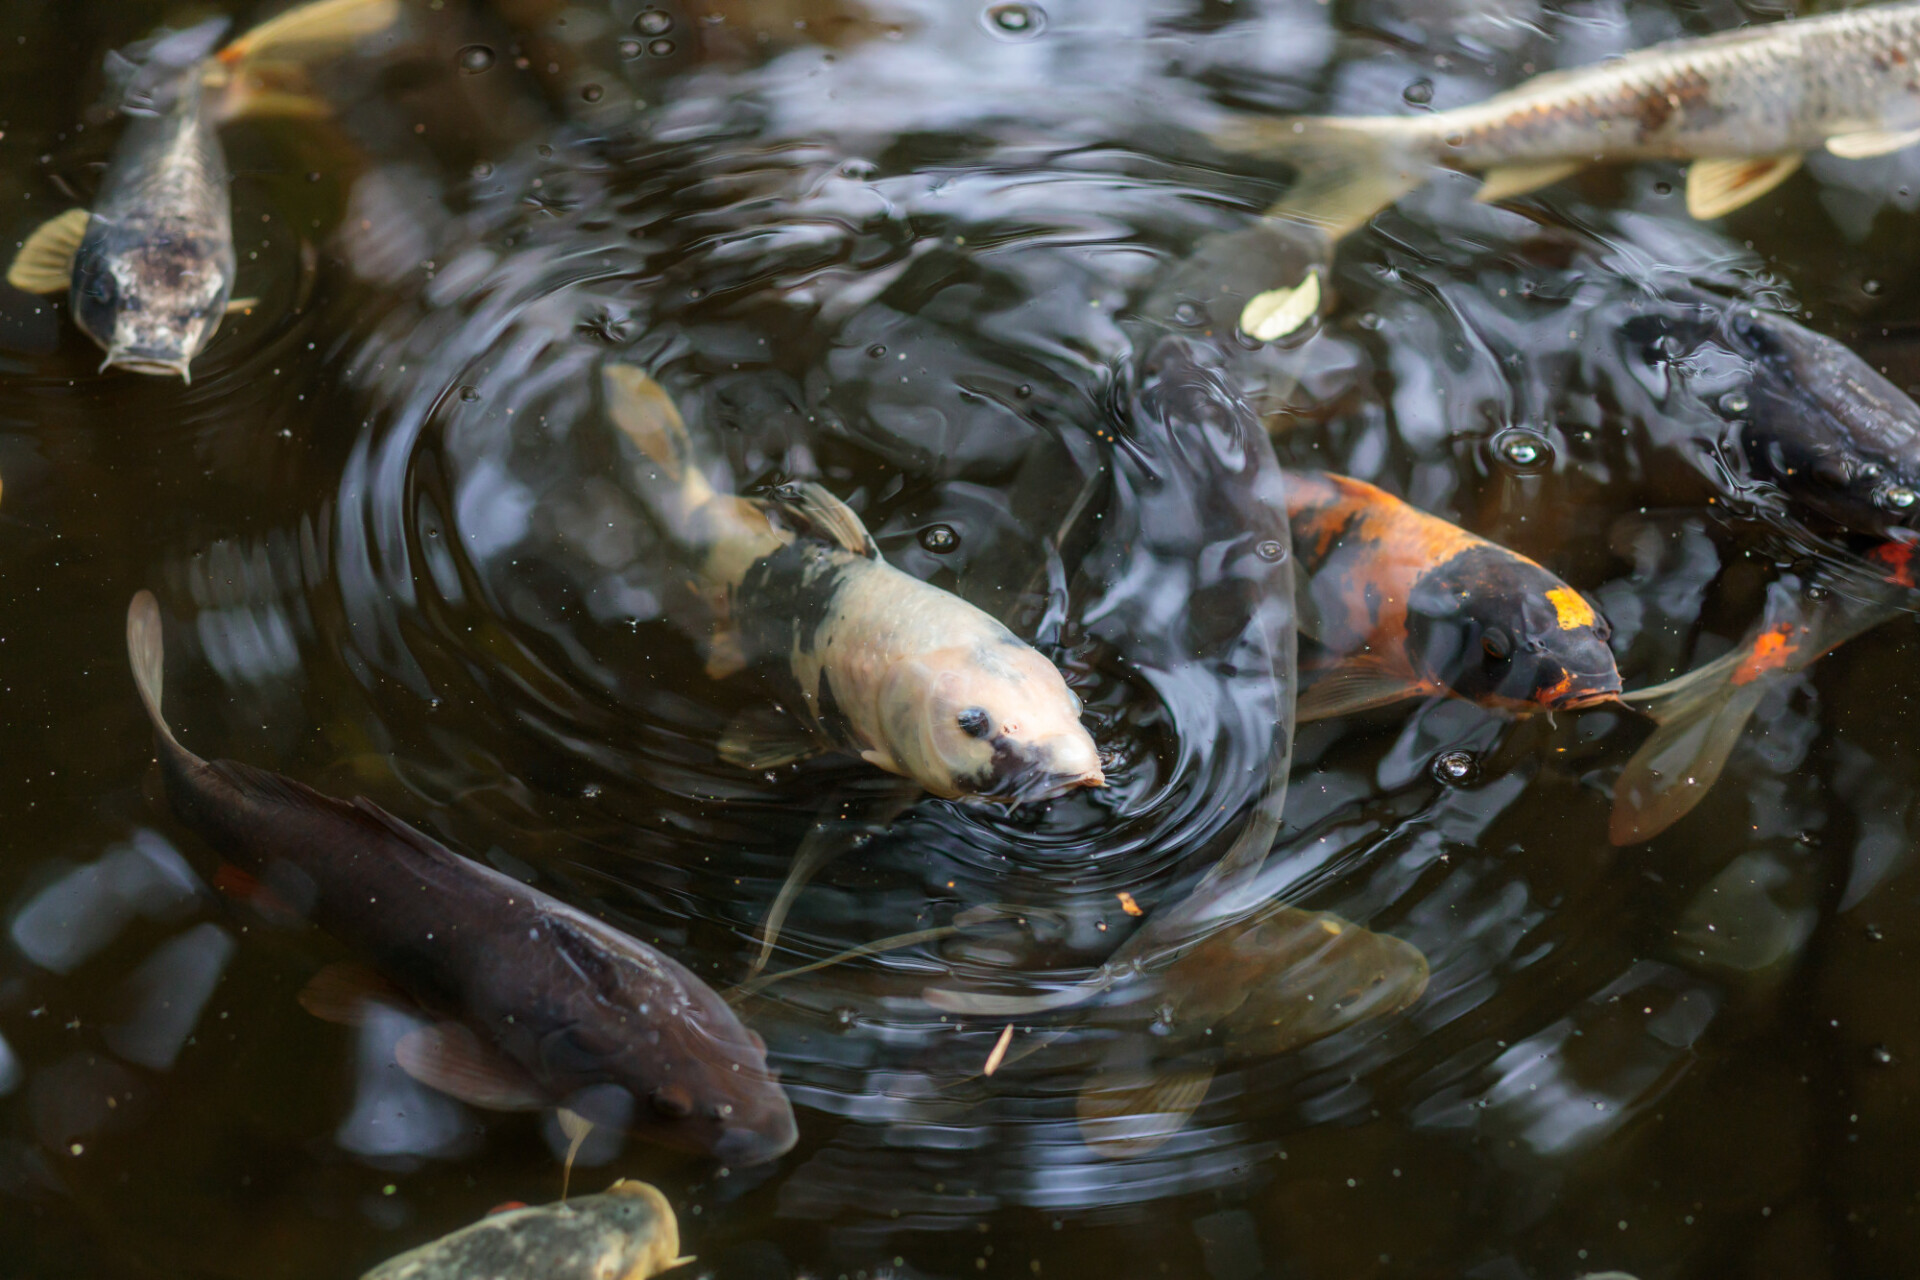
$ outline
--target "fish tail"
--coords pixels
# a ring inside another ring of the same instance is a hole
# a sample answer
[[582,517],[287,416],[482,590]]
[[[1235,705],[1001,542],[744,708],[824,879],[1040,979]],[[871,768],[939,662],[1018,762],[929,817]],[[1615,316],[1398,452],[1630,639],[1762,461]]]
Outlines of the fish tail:
[[680,414],[666,390],[637,366],[617,362],[603,369],[603,384],[609,417],[628,439],[673,482],[682,483],[693,473],[691,437]]
[[1371,217],[1426,180],[1437,136],[1429,118],[1371,117],[1334,118],[1328,117],[1258,118],[1246,116],[1214,132],[1213,141],[1225,150],[1245,152],[1283,161],[1297,169],[1295,182],[1267,216],[1307,224],[1334,241],[1365,224]]
[[170,746],[181,749],[162,715],[162,700],[164,657],[163,632],[157,600],[150,591],[141,590],[131,600],[127,620],[127,637],[129,660],[137,688],[155,731]]
[[267,57],[312,59],[344,53],[362,39],[389,29],[400,16],[400,0],[316,0],[286,11],[242,34],[219,51],[218,60],[229,67]]

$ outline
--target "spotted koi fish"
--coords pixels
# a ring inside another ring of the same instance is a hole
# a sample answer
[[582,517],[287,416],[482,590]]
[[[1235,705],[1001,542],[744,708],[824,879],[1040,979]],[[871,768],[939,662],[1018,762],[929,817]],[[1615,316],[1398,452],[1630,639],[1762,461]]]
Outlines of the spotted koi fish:
[[1425,181],[1436,165],[1485,175],[1478,199],[1489,203],[1536,190],[1599,160],[1692,160],[1686,183],[1687,209],[1696,218],[1720,217],[1762,196],[1796,171],[1806,151],[1820,146],[1845,159],[1884,155],[1920,141],[1920,2],[1860,8],[1665,43],[1595,65],[1545,74],[1472,106],[1402,117],[1245,119],[1222,129],[1218,139],[1227,148],[1276,156],[1299,167],[1295,185],[1269,215],[1309,225],[1337,240]]
[[1628,762],[1614,787],[1608,835],[1616,846],[1649,840],[1692,811],[1719,777],[1736,742],[1761,701],[1838,646],[1913,608],[1912,592],[1920,582],[1920,543],[1904,538],[1883,542],[1867,553],[1865,566],[1834,567],[1836,583],[1813,600],[1797,577],[1774,582],[1761,621],[1740,645],[1718,659],[1665,683],[1625,694],[1623,701],[1658,723],[1655,731]]
[[1608,640],[1610,628],[1581,594],[1535,562],[1419,510],[1365,482],[1326,473],[1290,473],[1286,484],[1290,523],[1299,565],[1309,576],[1303,595],[1301,633],[1324,651],[1323,674],[1302,693],[1297,712],[1302,721],[1354,713],[1410,697],[1450,695],[1511,712],[1571,710],[1617,700],[1622,686]]
[[635,475],[668,535],[688,553],[717,624],[709,646],[708,673],[719,678],[760,660],[779,664],[797,687],[805,724],[755,724],[729,733],[720,753],[742,767],[763,768],[833,749],[855,754],[879,768],[911,778],[937,796],[1020,803],[1105,784],[1096,745],[1080,720],[1081,702],[1048,660],[983,611],[886,564],[856,513],[817,484],[784,485],[770,501],[717,491],[695,462],[687,429],[663,388],[634,365],[611,365],[602,378],[609,414],[646,459]]

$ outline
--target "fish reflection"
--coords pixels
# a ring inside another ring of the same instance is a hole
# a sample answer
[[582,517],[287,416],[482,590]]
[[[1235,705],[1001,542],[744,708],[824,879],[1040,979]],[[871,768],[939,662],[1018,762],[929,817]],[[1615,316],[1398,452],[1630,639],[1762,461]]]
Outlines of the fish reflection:
[[704,478],[684,424],[664,389],[634,366],[612,365],[603,378],[611,417],[651,464],[636,471],[669,535],[695,557],[705,597],[718,623],[709,651],[708,673],[718,679],[766,657],[784,660],[809,722],[760,719],[737,727],[722,745],[722,756],[747,768],[766,768],[836,748],[914,780],[938,796],[1020,803],[1105,784],[1097,747],[1080,721],[1081,703],[1052,664],[982,610],[887,565],[855,512],[821,487],[807,482],[782,487],[769,502],[719,492]]
[[298,60],[338,51],[393,24],[399,13],[398,0],[317,0],[254,29],[215,53],[228,21],[216,18],[148,42],[139,65],[116,53],[108,65],[121,90],[120,111],[130,119],[106,170],[93,208],[69,210],[33,231],[8,269],[8,283],[30,293],[47,294],[70,290],[74,323],[107,352],[103,366],[190,380],[190,363],[212,339],[228,311],[252,305],[249,300],[230,301],[236,272],[227,166],[216,128],[222,123],[249,116],[322,114],[326,108],[310,97],[279,86],[299,78]]
[[176,814],[244,872],[375,964],[376,971],[329,968],[302,995],[303,1004],[316,1015],[343,1022],[363,1022],[367,1003],[419,1008],[436,1019],[395,1046],[399,1065],[419,1081],[478,1106],[507,1110],[559,1106],[587,1122],[624,1123],[645,1136],[744,1165],[773,1159],[791,1147],[797,1134],[789,1102],[766,1064],[764,1045],[699,978],[670,958],[592,917],[451,851],[361,798],[351,804],[326,797],[288,778],[233,761],[202,761],[176,741],[161,716],[163,649],[158,604],[144,591],[129,606],[127,645],[137,684],[152,723],[168,795]]
[[1629,761],[1616,781],[1608,832],[1613,843],[1623,845],[1650,839],[1692,811],[1718,778],[1747,723],[1763,699],[1839,645],[1911,609],[1920,570],[1916,542],[1904,539],[1880,543],[1861,564],[1829,563],[1811,583],[1789,574],[1770,586],[1763,618],[1739,645],[1717,659],[1672,680],[1625,695],[1625,702],[1657,722],[1657,728]]
[[1289,473],[1287,491],[1294,543],[1309,578],[1300,630],[1327,653],[1323,674],[1300,695],[1299,715],[1303,721],[1345,715],[1412,697],[1448,694],[1509,712],[1572,710],[1616,700],[1622,687],[1608,639],[1609,627],[1581,594],[1532,561],[1427,514],[1364,482],[1328,474]]
[[658,1189],[646,1183],[622,1179],[603,1193],[541,1206],[516,1206],[495,1211],[480,1221],[386,1261],[365,1274],[362,1280],[476,1280],[480,1277],[523,1280],[643,1280],[693,1260],[679,1255],[679,1226],[671,1206]]
[[1435,165],[1484,174],[1479,201],[1504,200],[1550,184],[1597,160],[1690,159],[1686,206],[1695,218],[1722,217],[1769,192],[1801,166],[1803,151],[1823,144],[1837,157],[1880,156],[1920,142],[1920,101],[1907,64],[1920,58],[1920,4],[1901,3],[1739,29],[1699,39],[1674,41],[1594,66],[1549,73],[1473,106],[1403,117],[1247,119],[1221,131],[1221,142],[1229,148],[1273,154],[1300,167],[1295,184],[1270,215],[1303,222],[1337,240],[1425,181]]

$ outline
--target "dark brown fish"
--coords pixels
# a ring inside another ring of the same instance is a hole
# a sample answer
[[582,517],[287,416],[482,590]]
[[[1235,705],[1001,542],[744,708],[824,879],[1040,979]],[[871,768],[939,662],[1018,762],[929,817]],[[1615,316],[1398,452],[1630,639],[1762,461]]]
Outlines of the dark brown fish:
[[1287,504],[1299,567],[1310,576],[1303,597],[1301,632],[1326,652],[1325,673],[1300,695],[1301,720],[1347,714],[1410,697],[1449,694],[1493,708],[1520,712],[1572,710],[1618,699],[1622,686],[1608,640],[1610,628],[1581,594],[1535,562],[1419,510],[1367,483],[1327,473],[1288,473]]
[[[453,852],[364,799],[344,803],[282,776],[233,761],[204,761],[179,744],[161,717],[163,642],[157,602],[144,590],[133,598],[128,615],[128,649],[135,679],[152,723],[169,801],[181,820],[278,898],[358,953],[378,975],[437,1022],[403,1037],[395,1056],[409,1075],[477,1106],[511,1110],[548,1106],[739,1165],[769,1161],[791,1148],[797,1133],[791,1106],[765,1059],[764,1044],[705,983],[669,956],[549,896]],[[351,989],[326,974],[302,999],[314,1013],[352,1020]]]

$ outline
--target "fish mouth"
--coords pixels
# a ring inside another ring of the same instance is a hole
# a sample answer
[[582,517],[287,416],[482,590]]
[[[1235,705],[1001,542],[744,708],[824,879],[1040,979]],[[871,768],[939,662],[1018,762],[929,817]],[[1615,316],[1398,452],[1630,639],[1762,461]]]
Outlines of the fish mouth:
[[1036,771],[1004,786],[977,794],[978,799],[1011,807],[1055,799],[1082,788],[1103,788],[1107,785],[1102,769],[1095,767],[1076,771]]
[[99,369],[102,373],[112,366],[132,372],[156,376],[178,376],[184,383],[191,384],[189,357],[170,357],[158,354],[118,350],[109,350]]
[[1623,691],[1617,676],[1595,676],[1586,678],[1570,677],[1552,689],[1542,691],[1535,701],[1538,709],[1550,711],[1575,711],[1608,704],[1619,704]]
[[770,1162],[785,1154],[795,1146],[798,1136],[797,1124],[789,1109],[770,1118],[767,1123],[757,1128],[728,1128],[713,1145],[711,1154],[721,1164],[730,1168],[746,1167]]

